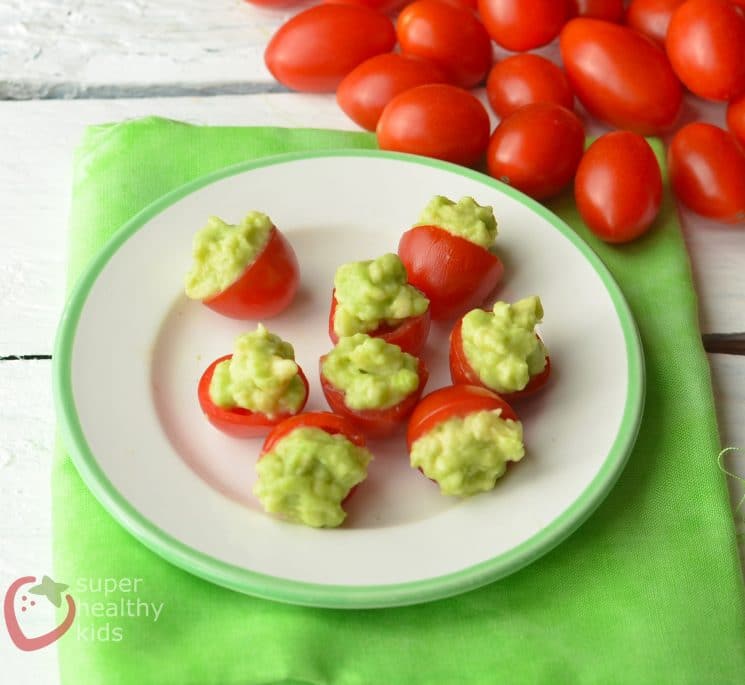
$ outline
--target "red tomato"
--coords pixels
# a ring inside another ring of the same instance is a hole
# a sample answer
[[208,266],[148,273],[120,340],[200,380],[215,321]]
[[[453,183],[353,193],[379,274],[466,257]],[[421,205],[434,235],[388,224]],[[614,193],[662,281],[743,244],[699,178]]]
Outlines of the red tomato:
[[392,51],[396,41],[395,32],[391,21],[383,14],[363,6],[332,4],[324,4],[312,7],[297,14],[280,27],[271,39],[265,51],[265,62],[268,69],[279,82],[294,90],[308,92],[333,92],[344,77],[354,68],[374,55]]
[[478,245],[436,226],[415,226],[404,233],[398,247],[398,254],[406,269],[409,282],[429,298],[432,318],[438,320],[455,318],[466,310],[481,305],[502,279],[504,268],[500,258]]
[[396,30],[402,53],[428,59],[442,68],[456,86],[469,88],[481,83],[488,72],[492,59],[491,41],[484,27],[471,10],[454,3],[440,0],[417,0],[403,9],[396,22]]
[[[450,335],[449,362],[451,377],[454,384],[463,384],[482,387],[493,392],[497,392],[482,381],[479,375],[469,362],[463,347],[462,334],[462,317],[456,323]],[[532,395],[545,385],[550,375],[550,359],[547,355],[544,370],[530,378],[526,386],[521,390],[510,393],[499,393],[501,397],[509,401],[519,400]]]
[[362,63],[346,76],[337,89],[336,98],[341,109],[354,121],[363,128],[374,131],[384,108],[393,97],[416,86],[432,83],[444,83],[448,81],[441,69],[429,61],[395,53],[389,53],[376,56]]
[[727,125],[731,133],[737,138],[741,145],[745,146],[745,94],[742,97],[729,103],[727,110],[726,117]]
[[[212,402],[209,392],[210,386],[215,368],[220,362],[233,358],[230,354],[215,360],[206,370],[200,379],[198,386],[198,399],[203,412],[212,425],[223,432],[234,437],[243,438],[256,437],[265,435],[275,426],[292,415],[288,413],[280,414],[271,418],[262,413],[254,412],[241,407],[237,407],[228,409],[217,406]],[[298,365],[298,373],[305,387],[305,398],[297,412],[301,412],[307,401],[309,390],[308,382],[301,368]]]
[[490,125],[488,113],[478,99],[466,91],[448,84],[430,84],[413,88],[398,95],[385,107],[377,126],[378,143],[381,149],[423,155],[467,166],[475,164],[481,160],[488,143]]
[[259,458],[261,458],[273,449],[276,443],[298,428],[318,428],[332,435],[340,434],[356,446],[365,447],[366,443],[363,435],[343,417],[333,413],[320,411],[297,414],[286,419],[276,426],[267,437],[263,445]]
[[323,0],[324,3],[329,4],[341,4],[362,6],[388,14],[400,8],[408,0]]
[[533,49],[551,42],[559,33],[569,14],[569,0],[478,0],[478,9],[485,27],[491,37],[501,46],[511,51],[523,51]]
[[552,103],[535,103],[521,108],[503,120],[495,130],[490,140],[487,152],[487,163],[490,175],[537,199],[550,197],[560,192],[572,179],[584,151],[584,131],[582,122],[574,113],[559,105]]
[[745,18],[739,9],[725,0],[688,0],[672,13],[665,44],[672,67],[682,82],[694,93],[703,98],[718,101],[732,100],[745,92]]
[[266,245],[258,256],[235,282],[212,298],[202,301],[205,305],[219,313],[232,318],[243,319],[261,319],[270,318],[278,314],[290,304],[296,292],[299,280],[299,268],[296,256],[290,244],[278,229],[273,227]]
[[683,127],[675,134],[668,148],[668,161],[671,183],[678,199],[697,213],[720,221],[735,223],[745,221],[745,153],[733,135],[711,124],[696,122]]
[[622,21],[624,16],[624,0],[570,0],[570,8],[569,10],[571,17],[578,16],[590,17],[606,21],[618,23]]
[[482,387],[469,385],[455,385],[436,390],[423,398],[414,411],[409,421],[407,432],[407,444],[409,451],[416,440],[430,431],[439,424],[451,418],[462,417],[478,411],[491,411],[502,410],[501,419],[517,421],[518,417],[508,403],[498,395]]
[[627,25],[652,39],[659,45],[664,48],[665,40],[671,17],[676,8],[686,0],[632,0],[627,10],[626,19]]
[[497,115],[503,119],[524,105],[540,102],[553,102],[572,111],[574,102],[574,97],[565,74],[562,69],[547,59],[538,55],[527,53],[509,57],[495,64],[492,68],[486,83],[488,100]]
[[594,19],[577,18],[570,21],[562,31],[560,39],[561,56],[573,91],[590,113],[616,127],[630,130],[643,135],[656,135],[674,126],[682,105],[682,92],[680,84],[672,70],[665,54],[650,39],[626,27]]
[[[358,410],[348,407],[345,400],[345,392],[335,386],[320,372],[321,385],[328,404],[333,411],[344,418],[359,431],[369,438],[383,438],[394,434],[403,424],[418,403],[429,376],[423,361],[419,358],[417,370],[419,378],[419,384],[416,390],[394,406],[384,409],[370,409]],[[319,368],[321,369],[326,356],[320,358]]]
[[645,139],[637,134],[625,131],[617,131],[601,136],[586,151],[577,170],[574,187],[576,203],[583,220],[596,235],[607,242],[620,243],[631,241],[647,231],[659,213],[662,197],[662,181],[660,169],[655,154]]
[[[366,333],[372,337],[378,337],[391,344],[397,345],[403,351],[418,357],[424,347],[429,332],[431,320],[430,307],[424,313],[418,316],[412,316],[402,321],[398,326],[392,327],[386,324],[382,324],[372,331]],[[334,345],[338,343],[339,338],[334,329],[334,320],[337,304],[334,290],[332,294],[332,298],[329,316],[328,329],[330,338]]]

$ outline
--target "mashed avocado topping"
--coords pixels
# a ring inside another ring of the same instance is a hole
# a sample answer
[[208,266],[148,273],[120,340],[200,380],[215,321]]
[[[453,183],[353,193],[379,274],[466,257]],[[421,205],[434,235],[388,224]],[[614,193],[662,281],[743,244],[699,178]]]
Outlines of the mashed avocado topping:
[[280,413],[295,413],[301,406],[306,395],[305,387],[298,373],[298,367],[294,360],[294,349],[291,345],[259,324],[256,331],[240,335],[236,340],[232,358],[219,363],[215,368],[209,389],[210,398],[215,405],[228,409],[238,407],[265,414],[270,417]]
[[417,372],[418,362],[415,357],[402,351],[398,346],[390,344],[379,338],[373,338],[361,332],[349,337],[342,338],[334,349],[326,356],[321,369],[323,376],[337,388],[345,392],[345,404],[354,410],[383,409],[394,406],[418,388],[419,378]]
[[368,450],[355,445],[341,434],[332,435],[319,428],[303,427],[294,430],[275,444],[274,448],[256,463],[259,479],[254,488],[254,493],[259,499],[267,512],[276,514],[286,520],[314,527],[336,527],[344,521],[346,514],[340,504],[353,486],[364,480],[367,474],[367,466],[372,457]]
[[518,462],[524,455],[522,423],[501,418],[501,410],[473,412],[464,417],[454,417],[440,423],[413,443],[410,458],[412,467],[421,469],[426,476],[439,484],[441,492],[446,495],[467,496],[490,490],[494,487],[496,480],[504,474],[508,461]]
[[233,284],[243,273],[247,266],[251,264],[267,243],[273,224],[268,216],[260,212],[252,211],[237,225],[231,225],[214,216],[209,218],[206,226],[195,234],[192,248],[193,264],[185,280],[186,295],[191,299],[204,300],[215,296]]
[[475,202],[473,198],[467,196],[462,198],[456,203],[443,196],[435,196],[424,209],[419,219],[418,225],[433,225],[444,229],[455,235],[470,241],[486,249],[490,248],[494,242],[498,232],[496,220],[491,206],[481,206]]
[[428,299],[412,286],[407,283],[407,273],[399,257],[389,253],[377,259],[345,264],[338,268],[334,279],[335,295],[337,302],[336,312],[334,318],[334,329],[337,335],[341,337],[374,330],[383,322],[394,326],[402,320],[425,312],[429,303]]
[[531,377],[543,371],[546,364],[546,348],[535,335],[534,326],[543,319],[543,308],[540,300],[536,295],[521,300],[511,305],[504,302],[495,302],[492,312],[479,309],[472,310],[463,317],[461,333],[464,353],[469,363],[484,384],[496,391],[507,393],[522,390],[528,383]]

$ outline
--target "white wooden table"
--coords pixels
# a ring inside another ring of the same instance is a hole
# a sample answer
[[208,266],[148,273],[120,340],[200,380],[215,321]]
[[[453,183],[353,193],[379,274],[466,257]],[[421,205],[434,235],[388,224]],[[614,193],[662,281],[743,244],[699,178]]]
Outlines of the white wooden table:
[[[98,0],[4,0],[0,1],[0,464],[0,592],[18,576],[51,572],[49,475],[54,438],[54,415],[50,383],[50,358],[55,330],[64,299],[67,230],[72,152],[86,125],[152,114],[204,124],[304,126],[356,128],[336,107],[333,96],[311,96],[287,93],[272,80],[262,63],[263,48],[271,33],[292,12],[261,10],[237,0],[132,0],[121,4]],[[700,322],[710,350],[720,345],[719,335],[745,332],[745,228],[721,227],[684,212],[682,217],[700,300]],[[723,445],[745,446],[745,356],[710,353],[711,365]],[[58,682],[54,648],[26,654],[14,649],[4,629],[0,629],[0,682],[45,684]],[[686,118],[702,117],[722,125],[723,108],[690,99],[687,103]],[[728,468],[745,474],[745,453],[730,453]],[[731,483],[732,499],[739,499],[741,488]],[[745,533],[741,512],[737,528]],[[590,133],[603,130],[591,123]],[[555,47],[543,51],[555,57]]]

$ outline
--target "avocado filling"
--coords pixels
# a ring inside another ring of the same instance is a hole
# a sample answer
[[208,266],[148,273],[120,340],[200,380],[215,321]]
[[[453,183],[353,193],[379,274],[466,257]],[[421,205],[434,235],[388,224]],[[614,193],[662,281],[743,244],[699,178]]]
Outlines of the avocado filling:
[[522,390],[528,383],[531,377],[542,372],[546,365],[546,349],[533,330],[543,317],[543,308],[540,300],[536,295],[521,300],[511,305],[504,302],[496,302],[491,312],[478,309],[472,310],[463,317],[461,332],[463,348],[466,358],[483,383],[497,392],[508,393]]
[[321,374],[337,388],[345,392],[345,403],[349,408],[357,410],[389,408],[399,403],[419,387],[419,377],[417,372],[418,362],[415,357],[402,351],[398,346],[390,344],[379,338],[374,338],[362,333],[348,337],[342,338],[337,345],[326,357],[322,364]]
[[456,417],[443,421],[413,443],[410,456],[412,467],[421,469],[427,477],[437,482],[443,495],[468,496],[493,489],[496,480],[504,474],[509,461],[518,462],[524,455],[522,423],[501,418],[501,410],[473,412],[464,417]]
[[368,450],[355,445],[341,434],[332,435],[319,428],[305,427],[296,429],[276,443],[273,449],[262,457],[257,464],[258,480],[253,490],[267,512],[275,514],[286,520],[314,527],[334,527],[341,524],[347,516],[340,504],[351,488],[365,479],[368,465],[372,457]]
[[192,248],[193,264],[185,280],[185,292],[189,298],[199,300],[210,299],[226,289],[240,278],[245,270],[255,259],[263,249],[268,241],[273,224],[268,216],[260,212],[252,211],[237,225],[231,225],[214,216],[209,218],[206,226],[195,234]]
[[473,198],[467,196],[462,198],[456,203],[443,196],[435,196],[424,209],[419,219],[418,225],[432,225],[442,228],[455,235],[470,241],[486,249],[491,247],[497,236],[497,223],[491,206],[482,206],[476,203]]
[[297,413],[305,398],[306,391],[294,359],[294,348],[260,324],[255,332],[240,335],[236,340],[232,358],[222,361],[215,367],[209,389],[210,398],[215,405],[227,409],[239,407],[271,417],[281,413]]
[[334,319],[334,330],[339,337],[372,331],[383,323],[394,326],[407,318],[420,315],[426,311],[429,301],[422,293],[407,283],[407,273],[399,257],[389,253],[377,259],[345,264],[338,268],[334,279],[335,295],[337,303]]

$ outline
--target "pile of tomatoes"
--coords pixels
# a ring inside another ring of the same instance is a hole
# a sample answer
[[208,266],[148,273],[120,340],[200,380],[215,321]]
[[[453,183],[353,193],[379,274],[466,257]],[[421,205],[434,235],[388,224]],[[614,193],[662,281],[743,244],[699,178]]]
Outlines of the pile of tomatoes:
[[[428,156],[468,166],[486,167],[491,175],[542,201],[560,193],[573,182],[578,209],[588,226],[607,242],[627,242],[648,231],[660,208],[663,181],[656,158],[643,136],[672,135],[667,151],[671,182],[678,199],[696,213],[727,223],[745,222],[745,0],[534,0],[323,0],[322,4],[301,11],[279,28],[266,47],[265,62],[275,79],[291,89],[306,92],[335,92],[340,108],[361,127],[376,131],[380,148]],[[703,99],[726,102],[728,131],[701,121],[679,126],[685,88]],[[585,151],[584,123],[574,110],[575,96],[590,115],[619,130],[600,137]],[[526,52],[557,40],[564,69],[539,55]],[[501,121],[492,132],[486,107],[470,90],[485,84],[488,103]],[[493,64],[493,43],[517,53]],[[262,6],[285,6],[293,0],[248,0]]]

